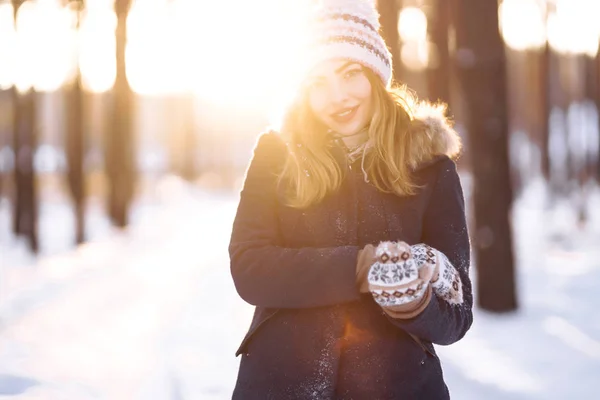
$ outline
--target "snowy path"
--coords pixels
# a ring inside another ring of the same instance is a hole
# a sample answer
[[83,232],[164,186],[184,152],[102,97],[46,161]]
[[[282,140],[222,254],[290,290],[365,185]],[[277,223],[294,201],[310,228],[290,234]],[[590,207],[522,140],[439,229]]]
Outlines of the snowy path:
[[[13,296],[3,302],[0,315],[0,398],[21,399],[146,399],[209,398],[200,392],[217,393],[217,399],[232,391],[233,379],[230,374],[238,368],[232,349],[241,338],[248,324],[252,309],[235,296],[231,280],[210,282],[215,271],[221,269],[221,278],[228,274],[226,246],[235,205],[230,197],[184,195],[165,206],[145,206],[131,230],[86,245],[69,253],[42,257],[29,274],[35,277],[14,290]],[[226,302],[216,302],[218,292],[227,293]],[[223,362],[229,373],[223,371],[217,362]],[[230,335],[220,329],[228,324]],[[220,373],[221,386],[213,377]],[[15,268],[28,268],[32,266],[19,265]],[[233,318],[239,316],[237,326]]]
[[[0,399],[48,399],[221,400],[230,398],[239,362],[233,355],[248,326],[253,309],[237,297],[229,275],[226,246],[236,201],[230,197],[208,196],[190,192],[143,212],[129,232],[108,237],[48,262],[37,271],[66,271],[56,266],[70,263],[81,266],[82,271],[64,276],[54,290],[37,290],[38,301],[13,314],[0,329]],[[568,228],[569,210],[559,208],[552,220],[540,211],[539,200],[534,196],[520,202],[514,213],[520,263],[519,278],[521,309],[516,315],[496,316],[477,311],[474,326],[464,340],[452,346],[438,348],[453,397],[460,400],[595,399],[594,392],[600,372],[600,313],[596,292],[600,286],[600,234],[598,214],[594,214],[592,228],[586,233]],[[562,235],[546,234],[559,231]]]

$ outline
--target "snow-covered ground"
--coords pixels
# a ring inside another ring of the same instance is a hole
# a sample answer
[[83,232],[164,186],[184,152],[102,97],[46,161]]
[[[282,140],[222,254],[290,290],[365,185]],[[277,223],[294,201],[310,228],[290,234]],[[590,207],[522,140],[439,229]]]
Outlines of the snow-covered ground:
[[[45,197],[41,211],[42,255],[36,259],[26,251],[23,243],[9,236],[8,204],[0,202],[0,399],[174,399],[228,400],[235,381],[239,361],[233,355],[250,322],[253,308],[238,298],[229,274],[227,248],[236,202],[236,195],[208,193],[171,178],[161,181],[154,191],[136,205],[131,228],[117,232],[107,224],[100,204],[91,203],[88,209],[90,242],[76,249],[70,248],[72,215],[63,197]],[[595,390],[600,373],[600,313],[595,292],[600,289],[600,193],[595,188],[589,201],[590,221],[586,226],[578,226],[573,208],[567,200],[549,206],[542,185],[534,182],[523,192],[512,213],[518,268],[520,310],[515,314],[495,315],[476,310],[473,328],[459,344],[438,348],[448,384],[455,399],[545,399],[596,399]]]
[[451,392],[456,399],[597,399],[596,382],[600,374],[600,304],[596,292],[600,287],[600,196],[598,190],[594,188],[589,203],[590,222],[584,227],[577,224],[577,213],[570,201],[561,201],[548,208],[543,185],[533,182],[515,205],[512,217],[514,239],[518,268],[517,272],[520,308],[517,313],[504,315],[490,314],[475,308],[474,325],[463,341],[448,347],[438,347]]

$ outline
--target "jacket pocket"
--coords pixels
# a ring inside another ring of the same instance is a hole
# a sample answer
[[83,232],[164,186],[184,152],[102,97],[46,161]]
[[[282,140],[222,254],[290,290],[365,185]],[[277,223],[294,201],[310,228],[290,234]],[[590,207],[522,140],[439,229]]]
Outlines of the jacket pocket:
[[429,355],[435,358],[437,358],[437,356],[433,350],[433,347],[431,350],[428,345],[421,340],[421,339],[414,335],[410,334],[409,335],[423,350],[425,352]]
[[253,321],[249,330],[242,341],[235,354],[236,357],[245,352],[245,349],[248,343],[253,336],[259,329],[262,326],[280,311],[280,309],[270,309],[272,310],[265,311],[264,315],[260,315],[255,321]]

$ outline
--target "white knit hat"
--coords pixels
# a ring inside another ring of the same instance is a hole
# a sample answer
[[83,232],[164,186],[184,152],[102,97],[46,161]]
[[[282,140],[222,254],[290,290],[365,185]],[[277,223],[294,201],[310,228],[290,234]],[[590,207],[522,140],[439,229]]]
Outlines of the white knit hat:
[[373,70],[381,79],[386,87],[390,85],[392,76],[392,57],[383,39],[379,33],[379,15],[372,0],[321,0],[311,19],[307,69],[313,67],[320,62],[333,58],[344,58],[352,60]]

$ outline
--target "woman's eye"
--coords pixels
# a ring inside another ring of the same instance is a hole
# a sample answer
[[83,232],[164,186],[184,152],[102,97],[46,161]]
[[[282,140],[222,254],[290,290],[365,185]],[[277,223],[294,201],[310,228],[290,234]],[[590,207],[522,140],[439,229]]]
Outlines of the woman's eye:
[[354,77],[362,73],[362,70],[358,69],[353,69],[346,72],[345,77],[347,79]]

